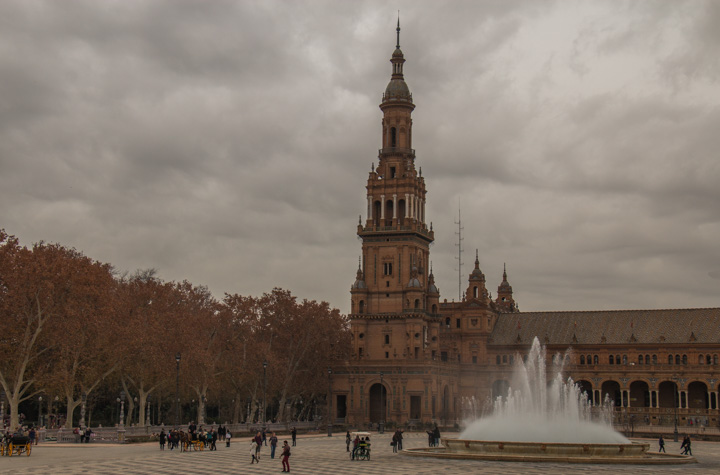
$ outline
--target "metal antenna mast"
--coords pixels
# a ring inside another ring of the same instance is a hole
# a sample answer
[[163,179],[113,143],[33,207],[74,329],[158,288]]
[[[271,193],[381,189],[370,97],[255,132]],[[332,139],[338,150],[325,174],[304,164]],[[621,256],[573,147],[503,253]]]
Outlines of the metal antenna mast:
[[462,232],[464,229],[461,224],[460,203],[458,206],[458,221],[454,223],[458,226],[458,231],[454,233],[458,236],[458,241],[455,245],[457,246],[458,250],[458,255],[456,258],[458,262],[458,297],[459,301],[462,301],[462,266],[463,264],[462,259],[462,255],[463,251],[462,242],[464,239],[462,236]]

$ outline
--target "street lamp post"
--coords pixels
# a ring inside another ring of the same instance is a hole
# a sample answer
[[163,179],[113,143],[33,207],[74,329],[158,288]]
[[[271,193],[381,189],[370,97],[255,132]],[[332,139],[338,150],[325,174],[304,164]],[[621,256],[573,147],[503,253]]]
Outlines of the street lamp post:
[[179,406],[179,374],[181,355],[178,351],[175,356],[176,362],[176,383],[175,406],[175,429],[179,428],[180,421]]
[[678,397],[679,387],[677,382],[679,378],[675,377],[673,379],[675,383],[674,400],[675,411],[674,430],[673,434],[674,438],[674,442],[678,442],[679,438],[678,433]]
[[42,403],[43,399],[42,396],[39,396],[38,399],[38,407],[39,413],[38,417],[39,421],[38,422],[40,427],[44,426],[43,425],[42,407]]
[[380,381],[381,385],[380,394],[380,404],[381,416],[379,424],[379,433],[384,435],[384,420],[385,414],[383,402],[384,402],[384,389],[383,378],[384,374],[382,371],[380,374]]
[[146,398],[146,418],[145,425],[150,427],[151,423],[151,419],[150,406],[151,408],[150,401],[150,396],[149,394]]
[[86,407],[87,395],[85,391],[84,390],[81,396],[81,417],[79,425],[82,430],[84,428],[86,423],[85,419]]
[[332,437],[332,423],[333,425],[332,416],[332,378],[331,380],[332,374],[332,369],[328,366],[328,382],[329,386],[328,397],[328,437]]
[[4,414],[5,400],[6,394],[4,390],[0,391],[0,430],[4,431]]
[[124,427],[124,410],[125,392],[121,390],[120,397],[120,404],[121,404],[119,420],[119,427],[122,428]]
[[263,365],[263,393],[262,416],[262,424],[263,428],[265,427],[266,417],[266,386],[267,380],[266,375],[266,371],[268,364],[267,360],[264,360]]
[[[131,419],[131,423],[133,420],[137,420],[137,421],[136,425],[140,425],[140,418],[138,401],[138,397],[136,395],[133,399],[134,403],[134,405],[130,419]],[[137,407],[137,419],[135,419],[135,407]]]

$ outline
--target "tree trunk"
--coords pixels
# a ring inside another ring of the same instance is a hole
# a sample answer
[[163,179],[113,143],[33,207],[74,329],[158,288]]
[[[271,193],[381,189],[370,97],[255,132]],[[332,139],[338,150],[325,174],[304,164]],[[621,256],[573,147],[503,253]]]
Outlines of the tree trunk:
[[240,398],[240,394],[236,392],[234,405],[233,409],[232,422],[234,424],[238,424],[240,416],[242,401]]
[[66,417],[65,428],[69,429],[73,429],[73,424],[74,410],[79,406],[81,402],[73,399],[72,397],[66,397],[67,404]]

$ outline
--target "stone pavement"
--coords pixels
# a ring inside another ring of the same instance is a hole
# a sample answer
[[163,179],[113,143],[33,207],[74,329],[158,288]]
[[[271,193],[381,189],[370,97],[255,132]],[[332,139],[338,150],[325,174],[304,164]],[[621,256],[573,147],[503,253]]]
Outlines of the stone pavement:
[[[441,459],[408,457],[393,453],[389,443],[392,434],[376,435],[372,437],[372,461],[351,461],[345,447],[344,433],[337,433],[332,438],[317,435],[299,437],[290,457],[291,473],[302,474],[366,474],[370,475],[393,474],[457,475],[470,473],[491,474],[559,474],[568,473],[581,474],[629,472],[635,474],[677,473],[688,474],[720,473],[720,443],[693,441],[693,452],[699,463],[690,465],[647,466],[558,464],[462,461]],[[156,444],[105,445],[101,444],[47,444],[34,447],[31,456],[0,457],[0,474],[154,474],[171,475],[185,473],[258,474],[280,473],[282,469],[279,453],[274,460],[269,458],[269,447],[263,447],[260,464],[250,465],[250,436],[234,439],[230,449],[221,444],[216,452],[207,451],[184,453],[166,450],[162,453]],[[427,438],[424,433],[405,433],[405,448],[426,446]],[[679,443],[668,441],[666,448],[669,453],[679,453]],[[657,449],[657,444],[653,439],[651,449]],[[280,446],[286,437],[280,436]]]

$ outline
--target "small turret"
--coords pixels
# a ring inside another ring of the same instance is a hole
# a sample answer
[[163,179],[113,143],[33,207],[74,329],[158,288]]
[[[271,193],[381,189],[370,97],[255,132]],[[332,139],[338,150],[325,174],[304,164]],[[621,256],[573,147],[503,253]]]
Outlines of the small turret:
[[480,269],[479,264],[478,252],[476,248],[475,266],[469,277],[469,284],[466,292],[465,301],[476,300],[485,301],[488,297],[488,293],[485,284],[486,281],[485,276]]
[[517,306],[513,298],[513,290],[507,279],[506,267],[504,263],[503,279],[498,288],[498,293],[495,302],[499,310],[503,312],[517,312]]

